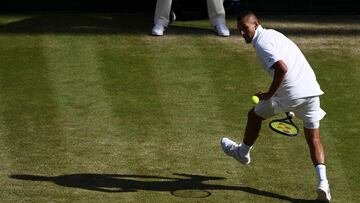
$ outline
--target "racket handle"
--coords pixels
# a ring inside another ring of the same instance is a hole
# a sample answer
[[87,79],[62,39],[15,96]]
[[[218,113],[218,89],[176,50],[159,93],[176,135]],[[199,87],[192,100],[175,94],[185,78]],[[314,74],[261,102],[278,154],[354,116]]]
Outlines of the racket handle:
[[296,115],[292,112],[285,112],[287,117],[290,118],[296,117],[294,116]]

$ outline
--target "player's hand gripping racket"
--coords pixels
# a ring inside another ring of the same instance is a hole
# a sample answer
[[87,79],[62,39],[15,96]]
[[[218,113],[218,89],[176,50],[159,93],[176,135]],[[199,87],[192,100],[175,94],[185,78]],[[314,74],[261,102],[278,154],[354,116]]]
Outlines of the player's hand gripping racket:
[[299,135],[299,130],[297,126],[292,122],[292,118],[296,115],[292,112],[286,112],[287,117],[282,119],[278,119],[272,120],[269,124],[270,129],[271,129],[276,132],[286,136],[290,136],[290,137]]

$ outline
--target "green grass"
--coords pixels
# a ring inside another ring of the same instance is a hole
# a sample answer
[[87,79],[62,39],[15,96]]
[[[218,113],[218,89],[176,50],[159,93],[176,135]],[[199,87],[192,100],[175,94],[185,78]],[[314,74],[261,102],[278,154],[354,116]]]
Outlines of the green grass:
[[[177,22],[170,26],[164,37],[154,37],[147,35],[151,28],[151,17],[139,15],[82,14],[69,16],[49,15],[5,15],[0,17],[0,202],[310,202],[315,198],[316,178],[304,137],[289,138],[280,136],[270,131],[265,124],[252,153],[252,165],[243,166],[223,154],[219,145],[220,138],[224,135],[240,141],[246,124],[246,114],[252,106],[249,96],[260,90],[266,90],[271,80],[261,69],[252,46],[245,44],[235,31],[235,21],[229,18],[228,23],[232,30],[232,37],[222,38],[214,35],[207,20]],[[321,124],[322,141],[325,147],[328,172],[334,202],[357,202],[360,198],[359,143],[359,94],[360,78],[359,38],[360,24],[357,16],[346,16],[338,19],[325,16],[317,16],[318,22],[305,17],[273,18],[263,16],[263,27],[280,29],[298,44],[311,64],[325,93],[321,98],[322,107],[328,114]],[[195,197],[209,194],[205,199]],[[321,24],[321,29],[317,30],[317,24]]]

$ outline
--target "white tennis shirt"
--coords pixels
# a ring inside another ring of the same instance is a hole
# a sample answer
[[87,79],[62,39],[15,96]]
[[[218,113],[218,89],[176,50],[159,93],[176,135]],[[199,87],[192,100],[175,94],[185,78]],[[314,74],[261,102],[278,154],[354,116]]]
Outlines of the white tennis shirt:
[[323,93],[316,79],[315,73],[298,47],[289,39],[279,32],[271,29],[264,29],[259,25],[253,38],[252,43],[263,66],[266,71],[273,76],[274,69],[270,69],[273,64],[281,59],[286,64],[288,69],[284,79],[281,85],[274,95],[275,96],[285,100],[293,100],[295,99],[322,95]]

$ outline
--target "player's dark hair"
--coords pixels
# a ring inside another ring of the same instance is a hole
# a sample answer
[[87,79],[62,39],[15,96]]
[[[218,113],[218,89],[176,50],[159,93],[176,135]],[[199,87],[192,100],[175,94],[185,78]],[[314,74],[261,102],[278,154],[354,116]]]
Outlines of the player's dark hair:
[[239,14],[237,17],[237,22],[240,22],[245,16],[252,15],[256,17],[256,14],[255,16],[254,12],[247,10],[245,10],[240,13]]

